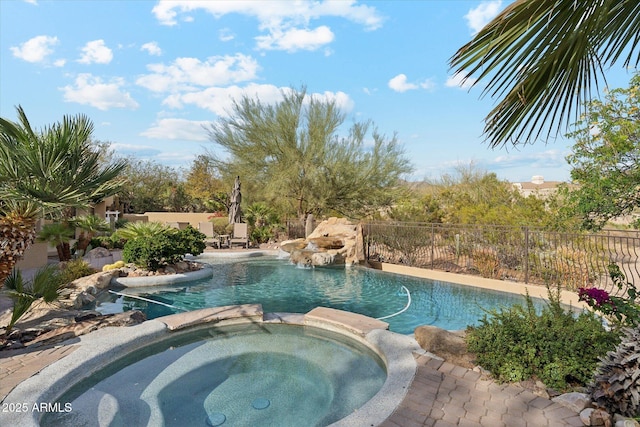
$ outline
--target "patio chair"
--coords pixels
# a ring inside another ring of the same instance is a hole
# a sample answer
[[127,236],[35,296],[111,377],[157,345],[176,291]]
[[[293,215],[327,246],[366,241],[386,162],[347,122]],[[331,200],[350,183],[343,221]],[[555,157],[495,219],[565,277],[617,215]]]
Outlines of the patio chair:
[[229,240],[229,248],[235,243],[242,243],[247,249],[249,245],[248,227],[246,223],[234,223],[234,228],[232,237]]
[[205,243],[206,245],[218,248],[219,250],[221,247],[221,239],[219,235],[215,232],[213,227],[213,223],[209,222],[199,222],[198,227],[199,231],[206,235]]

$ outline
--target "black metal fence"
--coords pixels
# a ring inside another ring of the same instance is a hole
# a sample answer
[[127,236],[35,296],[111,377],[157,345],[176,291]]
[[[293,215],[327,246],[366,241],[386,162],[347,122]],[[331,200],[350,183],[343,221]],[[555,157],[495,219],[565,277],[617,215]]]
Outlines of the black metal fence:
[[620,292],[609,278],[608,269],[609,264],[617,264],[629,282],[636,282],[639,278],[640,237],[638,232],[610,231],[596,234],[553,232],[528,227],[478,226],[414,223],[367,222],[363,224],[367,259],[403,265],[477,275],[489,278],[536,284],[560,284],[564,289],[575,290],[581,287],[594,286],[602,287],[615,294]]

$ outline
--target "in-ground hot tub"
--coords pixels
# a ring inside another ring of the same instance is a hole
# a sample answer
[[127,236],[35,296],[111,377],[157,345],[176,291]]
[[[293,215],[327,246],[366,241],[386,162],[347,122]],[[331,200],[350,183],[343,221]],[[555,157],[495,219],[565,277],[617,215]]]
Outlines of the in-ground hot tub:
[[[284,324],[262,321],[262,312],[252,307],[247,315],[222,321],[234,308],[210,309],[171,317],[187,317],[186,321],[156,319],[132,328],[119,328],[122,335],[134,334],[128,339],[108,337],[92,351],[87,352],[88,343],[49,368],[58,379],[40,389],[40,396],[29,383],[34,377],[16,388],[6,399],[30,399],[34,402],[53,401],[72,410],[41,414],[21,420],[43,425],[147,425],[184,426],[193,425],[228,426],[247,425],[309,426],[342,425],[375,425],[387,418],[403,398],[415,372],[415,364],[411,352],[414,348],[407,337],[377,328],[358,332],[352,325],[362,321],[363,316],[331,310],[327,313],[339,316],[338,321],[310,315],[288,315],[294,320]],[[205,322],[215,320],[215,325],[194,323],[199,314]],[[41,380],[51,377],[50,372],[43,372]],[[227,313],[211,317],[212,310]],[[159,322],[165,331],[155,331]],[[147,329],[143,332],[134,332],[135,328]],[[180,331],[167,332],[169,327]]]

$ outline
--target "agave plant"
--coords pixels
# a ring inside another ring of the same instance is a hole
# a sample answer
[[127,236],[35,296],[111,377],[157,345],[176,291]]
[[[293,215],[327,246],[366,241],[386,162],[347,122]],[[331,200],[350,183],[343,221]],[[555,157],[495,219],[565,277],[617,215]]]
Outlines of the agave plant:
[[11,319],[6,328],[6,333],[10,332],[17,321],[30,309],[34,302],[41,300],[46,303],[51,303],[57,300],[63,285],[64,284],[59,271],[56,266],[48,265],[36,271],[32,281],[25,281],[22,276],[19,270],[15,269],[12,272],[6,279],[4,284],[8,290],[8,295],[14,302],[13,310]]
[[640,417],[640,326],[633,329],[627,329],[620,343],[614,351],[610,351],[602,361],[590,391],[594,404],[606,410],[610,413],[620,414],[629,417]]

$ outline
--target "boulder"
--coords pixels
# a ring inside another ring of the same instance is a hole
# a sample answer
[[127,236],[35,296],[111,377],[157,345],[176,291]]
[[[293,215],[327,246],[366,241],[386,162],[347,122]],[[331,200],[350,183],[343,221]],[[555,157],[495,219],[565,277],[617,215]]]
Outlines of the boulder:
[[111,252],[107,249],[102,247],[96,247],[88,252],[85,257],[92,258],[101,258],[110,257],[112,256]]
[[465,367],[470,369],[474,367],[473,359],[473,355],[468,353],[466,343],[464,339],[464,332],[453,332],[429,325],[423,325],[415,329],[414,334],[416,340],[423,349],[444,359],[454,364]]
[[579,413],[584,409],[591,405],[591,400],[589,396],[584,393],[572,392],[570,393],[566,393],[556,397],[551,400],[577,413]]
[[290,254],[291,261],[297,264],[307,266],[352,265],[364,262],[364,248],[361,225],[351,223],[348,219],[332,217],[320,223],[312,233],[305,239],[299,239],[282,242],[280,248]]

